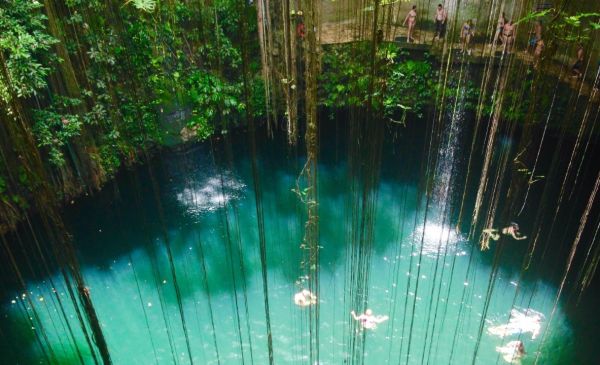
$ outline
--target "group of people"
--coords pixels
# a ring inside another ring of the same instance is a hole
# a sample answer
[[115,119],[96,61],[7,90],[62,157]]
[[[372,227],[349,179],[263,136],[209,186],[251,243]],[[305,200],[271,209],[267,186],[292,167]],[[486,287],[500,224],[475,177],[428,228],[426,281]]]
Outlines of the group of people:
[[507,19],[506,15],[503,11],[498,19],[497,24],[496,31],[492,43],[492,47],[495,48],[500,41],[503,47],[503,52],[509,54],[512,52],[512,48],[514,44],[515,32],[515,24],[512,20]]
[[[521,335],[527,333],[531,333],[531,340],[535,339],[540,334],[542,320],[544,319],[544,315],[541,313],[532,309],[528,309],[522,312],[516,309],[512,309],[508,323],[488,328],[488,332],[493,335],[503,338],[514,335]],[[525,355],[525,347],[521,340],[508,341],[504,346],[497,346],[496,351],[500,353],[505,361],[509,363],[519,363],[521,358]]]
[[520,228],[518,224],[512,221],[508,226],[501,229],[491,228],[484,229],[482,232],[481,251],[487,250],[490,248],[489,243],[490,239],[496,241],[500,239],[502,235],[511,237],[515,240],[524,240],[528,238],[520,233]]
[[[506,13],[502,12],[499,17],[497,23],[496,31],[491,44],[493,49],[501,44],[503,53],[509,54],[512,52],[515,41],[516,31],[516,25],[513,20],[507,18]],[[546,45],[543,38],[543,25],[541,19],[534,23],[529,44],[528,51],[533,55],[534,61],[534,67],[537,68]],[[448,18],[448,13],[442,4],[438,4],[434,14],[435,30],[432,42],[445,38]],[[475,22],[471,19],[467,19],[462,25],[460,31],[461,51],[471,55],[471,41],[475,34]],[[406,38],[407,43],[415,43],[414,33],[417,21],[417,6],[413,5],[407,14],[403,23],[403,26],[407,27]],[[583,75],[585,52],[583,45],[579,43],[576,53],[576,60],[571,69],[573,77],[581,78]],[[600,82],[596,82],[594,86],[598,86]]]
[[[434,36],[433,41],[444,38],[445,37],[448,14],[446,10],[442,4],[438,4],[435,14],[435,32]],[[415,43],[413,36],[417,20],[417,6],[413,5],[411,9],[406,16],[406,17],[402,25],[407,27],[407,43]]]
[[[353,311],[350,312],[352,318],[358,322],[362,329],[375,329],[377,325],[386,321],[390,318],[384,315],[374,315],[372,309],[366,309],[364,313],[358,315]],[[303,289],[294,295],[294,303],[301,307],[307,307],[317,304],[317,296],[308,289]]]

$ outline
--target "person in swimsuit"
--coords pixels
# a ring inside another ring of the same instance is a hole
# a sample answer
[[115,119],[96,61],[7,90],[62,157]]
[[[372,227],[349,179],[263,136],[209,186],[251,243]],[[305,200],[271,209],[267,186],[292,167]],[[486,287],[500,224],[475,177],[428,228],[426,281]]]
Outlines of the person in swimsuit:
[[350,313],[355,320],[358,321],[363,329],[376,329],[377,325],[389,319],[389,316],[380,316],[382,315],[377,316],[373,315],[372,309],[366,309],[364,314],[361,314],[357,316],[355,312],[353,311]]
[[474,33],[473,29],[474,29],[472,20],[467,20],[463,25],[461,29],[461,35],[460,33],[461,43],[461,49],[464,54],[465,50],[469,55],[471,54],[470,43],[472,37]]
[[503,228],[500,230],[492,228],[485,229],[481,232],[484,236],[481,245],[481,250],[483,251],[489,249],[489,240],[491,239],[495,241],[498,241],[502,235],[510,236],[516,240],[522,240],[527,239],[527,236],[523,236],[519,231],[519,225],[513,222],[507,227]]
[[317,303],[317,297],[312,292],[307,289],[304,289],[294,295],[294,303],[299,306],[302,307],[307,307],[311,305],[313,305]]
[[499,39],[502,43],[502,39],[500,36],[502,33],[504,26],[506,22],[506,17],[504,12],[503,11],[498,20],[496,31],[492,44],[492,46],[496,46]]
[[413,5],[412,8],[407,15],[403,24],[404,26],[408,25],[407,36],[407,43],[411,43],[411,40],[414,44],[414,38],[412,37],[416,23],[417,14],[416,9],[416,5]]
[[442,4],[438,4],[438,6],[436,10],[435,21],[436,26],[435,30],[435,34],[433,40],[434,41],[437,39],[442,39],[444,38],[446,29],[447,13]]
[[522,335],[527,333],[531,333],[531,339],[534,340],[538,337],[541,331],[542,321],[544,320],[545,316],[541,313],[532,309],[527,309],[522,312],[516,309],[512,309],[510,313],[509,322],[504,324],[499,325],[488,328],[488,333],[501,338],[514,335]]
[[514,43],[514,25],[512,20],[511,20],[505,24],[503,28],[503,38],[504,48],[503,52],[510,54]]
[[509,342],[505,345],[501,347],[499,346],[496,347],[496,351],[500,353],[505,361],[511,364],[520,364],[520,360],[525,354],[525,350],[523,342],[519,340]]
[[583,66],[585,54],[585,50],[584,49],[583,44],[579,43],[577,51],[577,59],[573,66],[572,67],[572,77],[574,77],[581,78],[583,74],[582,72],[583,70]]

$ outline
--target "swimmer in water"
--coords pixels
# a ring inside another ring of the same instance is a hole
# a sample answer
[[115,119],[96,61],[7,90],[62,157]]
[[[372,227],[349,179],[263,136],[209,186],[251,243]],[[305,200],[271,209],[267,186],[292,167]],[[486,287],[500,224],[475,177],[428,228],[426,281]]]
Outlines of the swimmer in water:
[[306,307],[312,305],[317,304],[317,297],[313,293],[306,289],[303,289],[303,290],[299,292],[294,295],[294,303],[299,306],[302,307]]
[[390,318],[387,316],[380,316],[382,315],[377,316],[373,315],[372,309],[366,309],[365,313],[357,316],[355,312],[351,310],[351,314],[354,319],[360,323],[363,329],[374,329],[378,326],[376,325],[384,322]]
[[532,309],[528,309],[522,313],[516,309],[512,309],[511,312],[508,324],[504,324],[488,328],[489,333],[503,338],[507,336],[518,334],[518,335],[530,332],[532,335],[531,339],[534,340],[539,335],[541,328],[541,323],[544,316],[543,314]]
[[507,227],[503,228],[499,231],[498,229],[491,228],[485,229],[481,232],[484,236],[481,245],[481,251],[489,249],[489,240],[491,239],[495,241],[498,241],[502,235],[510,236],[516,240],[522,240],[527,239],[527,236],[522,236],[519,230],[519,224],[513,222]]
[[505,361],[511,364],[520,364],[520,360],[525,354],[525,350],[524,345],[522,341],[517,340],[508,342],[505,346],[500,347],[496,347],[496,351],[500,353]]

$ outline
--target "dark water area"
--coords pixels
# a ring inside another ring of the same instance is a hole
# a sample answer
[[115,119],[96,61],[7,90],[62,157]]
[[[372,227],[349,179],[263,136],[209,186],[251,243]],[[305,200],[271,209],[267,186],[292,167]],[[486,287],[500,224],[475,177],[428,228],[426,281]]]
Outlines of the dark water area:
[[[540,364],[598,364],[595,334],[600,328],[598,278],[579,299],[574,282],[585,257],[578,253],[561,300],[552,316],[557,292],[572,242],[598,170],[596,135],[586,145],[577,183],[569,186],[569,199],[557,217],[553,235],[540,243],[529,269],[521,273],[529,241],[500,240],[487,251],[479,251],[479,237],[468,236],[485,147],[483,142],[474,146],[471,180],[464,184],[475,129],[474,113],[442,114],[443,128],[432,140],[431,122],[436,113],[431,109],[423,119],[409,118],[405,127],[389,123],[385,124],[378,177],[369,307],[391,319],[366,335],[365,364],[471,364],[479,330],[483,326],[476,364],[507,364],[498,349],[511,340],[523,340],[526,350],[522,364],[533,364],[539,352]],[[267,363],[266,342],[255,202],[248,131],[238,129],[226,136],[161,151],[148,163],[123,171],[100,192],[64,206],[63,216],[78,252],[83,273],[100,320],[115,364],[189,363],[181,322],[187,322],[194,363],[222,364]],[[42,252],[47,250],[47,236],[38,218],[32,217],[32,230],[26,225],[7,237],[27,287],[25,293],[9,264],[2,265],[0,293],[0,362],[8,364],[64,364],[93,363],[56,264],[29,253],[39,241]],[[292,301],[301,271],[304,206],[292,191],[305,160],[304,146],[290,147],[281,131],[269,139],[261,128],[257,134],[259,175],[267,239],[267,264],[276,363],[291,364],[307,363],[305,315]],[[321,263],[321,364],[343,364],[347,357],[349,313],[347,279],[353,268],[348,266],[349,215],[353,199],[350,147],[355,143],[348,129],[350,114],[323,110],[319,133],[319,192]],[[540,218],[545,230],[550,229],[554,206],[547,203],[548,214],[538,215],[541,200],[559,194],[562,180],[559,173],[567,168],[576,135],[555,129],[548,131],[539,155],[538,169],[546,174],[555,167],[558,175],[535,183],[517,223],[527,235]],[[524,312],[529,308],[543,315],[539,334],[534,329],[498,336],[498,328],[507,323],[512,308]],[[515,155],[522,142],[515,138],[523,126],[517,124],[516,131],[500,130],[497,147]],[[577,252],[586,252],[594,235],[586,230]],[[464,190],[465,213],[459,231],[455,230]],[[182,298],[177,298],[170,269],[174,268]],[[488,121],[483,121],[477,140],[484,141]],[[599,212],[594,208],[589,221],[598,222]],[[179,300],[183,306],[184,320],[177,308]],[[544,133],[542,123],[532,134]],[[2,263],[11,261],[2,251]]]

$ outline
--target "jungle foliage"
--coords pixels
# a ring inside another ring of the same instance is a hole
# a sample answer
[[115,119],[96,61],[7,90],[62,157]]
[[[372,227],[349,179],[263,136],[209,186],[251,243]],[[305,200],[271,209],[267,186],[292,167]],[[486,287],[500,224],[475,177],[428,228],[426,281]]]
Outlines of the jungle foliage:
[[379,46],[376,55],[376,65],[373,95],[369,95],[369,84],[373,76],[369,64],[369,42],[358,44],[333,45],[324,53],[323,62],[323,70],[320,80],[320,103],[325,106],[339,108],[364,106],[368,100],[372,100],[373,108],[389,120],[396,122],[408,111],[417,115],[421,116],[425,108],[435,94],[437,82],[437,72],[428,58],[421,60],[411,59],[402,54],[398,46],[392,43],[386,43]]
[[[0,202],[3,222],[14,222],[19,210],[35,191],[36,180],[50,180],[58,198],[67,199],[83,191],[97,189],[121,167],[136,163],[148,152],[162,144],[166,133],[163,125],[173,122],[169,116],[175,111],[188,108],[193,112],[187,125],[197,131],[197,138],[207,138],[215,130],[235,123],[246,109],[242,96],[240,15],[248,19],[248,34],[256,34],[256,16],[252,7],[240,7],[238,2],[231,0],[188,2],[158,2],[150,0],[134,0],[123,2],[92,0],[69,0],[62,2],[51,0],[8,0],[0,3],[0,96],[2,127],[0,136],[4,159],[0,167]],[[255,114],[260,115],[263,98],[259,77],[251,76]],[[20,151],[30,151],[31,160],[43,160],[43,171],[35,171],[14,154]],[[258,43],[251,38],[248,46],[251,56],[258,52]],[[251,75],[258,75],[260,63],[254,62],[249,65]],[[19,168],[24,169],[25,179],[17,177]]]

